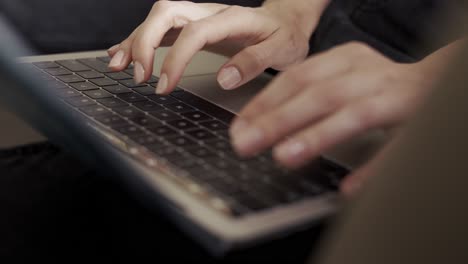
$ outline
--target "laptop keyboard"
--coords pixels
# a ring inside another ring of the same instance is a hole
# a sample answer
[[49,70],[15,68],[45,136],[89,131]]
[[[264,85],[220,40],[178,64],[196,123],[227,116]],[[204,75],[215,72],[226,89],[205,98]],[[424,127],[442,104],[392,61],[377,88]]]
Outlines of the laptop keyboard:
[[234,114],[191,93],[178,88],[168,96],[155,95],[155,88],[159,79],[154,76],[145,84],[134,84],[132,66],[121,72],[113,72],[107,67],[109,57],[100,57],[86,59],[51,61],[33,63],[40,78],[48,83],[64,101],[90,118],[124,137],[142,146],[155,155],[156,159],[161,160],[176,168],[177,173],[183,181],[179,181],[189,191],[204,200],[213,208],[235,217],[243,216],[336,191],[340,180],[347,174],[347,170],[324,158],[319,158],[305,168],[295,171],[287,170],[277,165],[268,152],[251,159],[242,159],[236,155],[230,143],[228,130]]

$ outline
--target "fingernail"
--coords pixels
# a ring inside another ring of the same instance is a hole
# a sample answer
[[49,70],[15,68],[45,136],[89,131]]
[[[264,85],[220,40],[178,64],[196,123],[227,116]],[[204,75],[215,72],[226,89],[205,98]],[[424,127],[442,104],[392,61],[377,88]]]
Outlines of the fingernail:
[[238,134],[243,132],[244,131],[248,128],[248,122],[242,119],[237,119],[232,125],[230,129],[231,136],[238,135]]
[[164,73],[160,76],[156,90],[156,93],[159,94],[163,94],[165,91],[167,87],[168,83],[168,79],[167,74]]
[[221,70],[218,76],[218,82],[221,86],[222,88],[226,90],[230,90],[236,87],[236,85],[240,83],[242,78],[240,73],[236,67],[232,66],[231,66]]
[[123,62],[124,56],[125,54],[123,50],[119,50],[114,56],[110,62],[108,66],[112,68],[120,66]]
[[137,62],[135,62],[134,65],[134,79],[136,84],[139,84],[143,82],[144,80],[145,71],[141,63]]
[[288,160],[296,160],[302,156],[305,152],[306,150],[306,146],[304,142],[295,140],[291,140],[287,142],[282,144],[276,149],[275,153],[278,159],[283,161]]
[[263,131],[258,128],[254,127],[250,127],[243,131],[239,132],[234,138],[233,144],[237,149],[240,152],[244,153],[248,153],[255,152],[257,147],[260,145],[262,140],[263,140],[264,136]]
[[119,45],[121,44],[117,44],[113,46],[108,49],[107,52],[110,53],[114,51],[121,46]]

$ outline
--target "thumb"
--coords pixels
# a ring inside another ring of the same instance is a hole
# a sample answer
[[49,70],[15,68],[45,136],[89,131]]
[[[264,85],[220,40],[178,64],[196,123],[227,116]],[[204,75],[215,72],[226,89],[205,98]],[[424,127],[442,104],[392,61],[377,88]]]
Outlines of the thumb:
[[223,65],[218,73],[217,80],[223,89],[228,90],[234,89],[248,82],[264,72],[264,70],[271,66],[274,47],[271,42],[267,40],[257,44],[246,48],[237,53],[233,58]]

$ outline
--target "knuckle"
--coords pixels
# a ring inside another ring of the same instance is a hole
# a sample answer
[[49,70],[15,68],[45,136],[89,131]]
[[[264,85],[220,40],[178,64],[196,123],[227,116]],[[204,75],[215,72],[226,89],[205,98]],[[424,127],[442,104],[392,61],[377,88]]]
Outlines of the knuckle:
[[363,103],[358,107],[357,108],[354,113],[355,119],[358,124],[363,127],[369,127],[373,125],[378,119],[382,117],[382,109],[381,105],[378,100],[372,99],[370,99]]
[[262,68],[266,68],[270,65],[269,61],[269,57],[266,51],[253,47],[249,47],[244,50],[246,58],[250,58],[250,59],[254,66],[254,67],[259,69]]
[[166,10],[166,9],[170,8],[171,4],[171,2],[169,1],[158,1],[153,4],[152,9],[155,11],[162,10]]

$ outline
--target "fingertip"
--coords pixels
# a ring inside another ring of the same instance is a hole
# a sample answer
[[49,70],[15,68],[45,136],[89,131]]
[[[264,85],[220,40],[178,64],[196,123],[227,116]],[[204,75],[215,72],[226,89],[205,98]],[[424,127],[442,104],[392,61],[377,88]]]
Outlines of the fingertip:
[[218,74],[217,79],[217,80],[221,87],[225,90],[232,90],[238,87],[242,81],[242,76],[240,72],[237,67],[233,66],[229,66],[221,69]]
[[107,52],[110,57],[113,57],[116,53],[118,50],[120,46],[120,44],[117,44],[113,46],[108,49]]
[[144,82],[145,81],[145,77],[146,75],[145,70],[143,66],[139,61],[135,61],[134,64],[134,80],[136,84],[140,84]]

